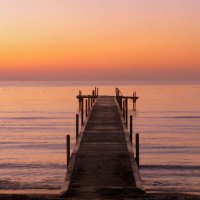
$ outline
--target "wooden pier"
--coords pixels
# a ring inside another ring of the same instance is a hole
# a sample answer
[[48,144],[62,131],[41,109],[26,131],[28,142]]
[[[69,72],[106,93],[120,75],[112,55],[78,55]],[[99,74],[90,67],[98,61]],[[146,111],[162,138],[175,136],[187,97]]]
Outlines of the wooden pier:
[[[77,143],[76,143],[69,161],[67,172],[61,193],[62,197],[73,199],[118,199],[133,198],[145,194],[139,171],[139,142],[137,145],[137,158],[135,160],[132,143],[132,127],[130,127],[130,133],[127,126],[128,122],[128,106],[127,99],[132,99],[135,104],[138,97],[135,96],[131,97],[123,96],[117,88],[116,91],[116,96],[99,96],[97,92],[98,90],[95,88],[91,95],[82,95],[80,92],[77,98],[79,99],[80,111],[81,112],[80,116],[82,123],[82,127],[80,132],[76,126]],[[137,108],[133,105],[133,109]],[[129,124],[132,126],[132,122]],[[132,116],[130,118],[132,121]],[[86,116],[84,113],[85,110]]]

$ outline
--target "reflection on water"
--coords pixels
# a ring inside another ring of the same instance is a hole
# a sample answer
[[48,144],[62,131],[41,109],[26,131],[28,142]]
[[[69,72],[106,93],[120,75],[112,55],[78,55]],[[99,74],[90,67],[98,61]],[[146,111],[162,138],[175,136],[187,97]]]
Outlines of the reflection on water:
[[[86,94],[91,92],[91,88],[84,83],[79,82],[61,83],[35,83],[1,82],[0,87],[0,166],[0,189],[16,190],[25,189],[60,189],[63,181],[66,170],[66,162],[65,135],[70,133],[72,138],[72,149],[75,142],[75,115],[77,111],[77,101],[75,97],[80,89]],[[125,83],[105,83],[100,88],[100,94],[110,94],[114,95],[115,86],[119,86],[123,93],[129,95],[136,90],[137,94],[140,98],[137,104],[137,112],[132,112],[132,102],[129,103],[129,113],[134,115],[134,132],[139,132],[141,139],[141,172],[145,187],[149,191],[159,190],[166,191],[179,191],[200,193],[200,162],[199,157],[200,149],[199,145],[200,137],[200,85],[157,84],[131,83],[123,84]],[[90,83],[93,85],[99,83]]]

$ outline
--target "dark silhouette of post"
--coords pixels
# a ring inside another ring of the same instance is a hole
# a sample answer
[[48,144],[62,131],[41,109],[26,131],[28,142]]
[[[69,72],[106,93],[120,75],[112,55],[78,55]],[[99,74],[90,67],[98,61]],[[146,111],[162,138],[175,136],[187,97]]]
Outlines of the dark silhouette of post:
[[87,118],[88,115],[88,102],[86,98],[85,103],[85,114]]
[[67,157],[67,167],[69,165],[70,157],[70,135],[66,135],[66,143]]
[[139,145],[139,133],[137,133],[136,136],[136,162],[138,166],[139,169],[140,166],[140,158]]
[[120,104],[120,108],[122,112],[122,96],[120,96],[119,99],[120,103],[119,101]]
[[132,141],[133,129],[133,118],[131,114],[130,117],[130,140],[132,145]]
[[94,104],[95,91],[93,89],[92,94],[92,103]]
[[93,99],[91,94],[90,102],[91,104],[90,103],[91,107],[92,108],[93,103]]
[[81,125],[83,125],[84,121],[84,99],[82,97],[81,104]]
[[88,98],[88,115],[90,112],[90,98]]
[[76,114],[76,141],[78,139],[79,131],[79,114]]
[[81,97],[82,93],[80,89],[79,92],[79,100],[78,98],[79,102],[79,112],[81,109]]
[[97,94],[97,88],[95,86],[95,94],[94,92],[96,98]]
[[120,107],[122,111],[122,96],[120,96]]
[[125,121],[125,100],[123,100],[123,117]]
[[99,96],[99,88],[97,88],[97,96]]
[[125,119],[126,123],[126,126],[128,126],[128,100],[127,97],[125,101],[126,103],[125,102],[126,107],[126,111],[125,115],[127,115],[125,117],[126,121]]
[[133,111],[136,111],[136,98],[135,100],[136,96],[136,92],[134,92],[133,95]]

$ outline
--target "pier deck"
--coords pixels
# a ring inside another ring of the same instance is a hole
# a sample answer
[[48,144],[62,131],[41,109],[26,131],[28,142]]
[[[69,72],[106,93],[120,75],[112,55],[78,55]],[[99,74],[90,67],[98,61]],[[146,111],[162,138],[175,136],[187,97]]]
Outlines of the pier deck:
[[85,126],[83,127],[71,157],[68,170],[62,190],[62,195],[69,198],[88,199],[124,198],[133,196],[144,193],[142,189],[143,189],[138,168],[135,161],[129,136],[121,115],[119,107],[114,97],[110,97],[102,96],[97,99],[88,118],[85,122]]

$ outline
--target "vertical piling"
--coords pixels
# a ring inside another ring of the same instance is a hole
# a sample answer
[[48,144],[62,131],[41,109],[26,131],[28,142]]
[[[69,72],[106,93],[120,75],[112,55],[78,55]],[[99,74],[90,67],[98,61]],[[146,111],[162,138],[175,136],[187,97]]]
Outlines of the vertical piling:
[[97,87],[97,96],[99,96],[99,89]]
[[88,114],[88,102],[86,98],[85,103],[85,115],[87,118]]
[[124,102],[122,98],[122,115],[124,118]]
[[70,157],[70,135],[66,135],[66,143],[67,157],[67,167],[69,165]]
[[94,99],[95,93],[93,89],[92,94],[92,102],[94,105]]
[[125,120],[125,100],[123,100],[123,111],[122,112],[124,120]]
[[79,114],[76,114],[76,141],[78,139],[79,131]]
[[133,95],[133,111],[137,110],[136,109],[136,92],[134,92]]
[[125,117],[126,121],[125,119],[127,128],[128,126],[128,100],[127,97],[125,102],[127,103],[125,103],[126,107],[125,111],[126,110],[125,116],[126,115]]
[[92,95],[90,99],[91,107],[92,109],[93,101]]
[[120,108],[122,112],[122,96],[120,96]]
[[84,99],[82,97],[81,102],[81,125],[83,125],[84,121]]
[[138,166],[139,169],[140,166],[140,159],[139,155],[140,157],[139,146],[139,133],[137,133],[136,136],[136,162]]
[[80,89],[79,92],[79,99],[78,97],[79,103],[79,112],[81,109],[81,97],[82,93]]
[[122,111],[122,107],[121,100],[122,99],[119,95],[118,102],[119,106]]
[[94,92],[95,98],[97,93],[96,90],[96,86]]
[[130,117],[130,140],[132,145],[132,141],[133,129],[133,118],[131,114]]
[[88,113],[90,113],[90,98],[88,96]]

